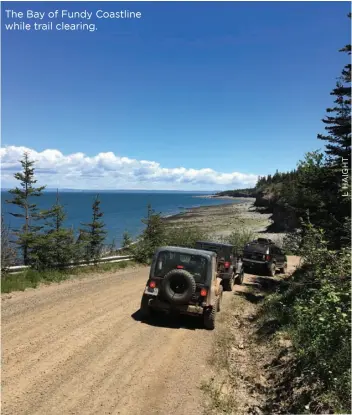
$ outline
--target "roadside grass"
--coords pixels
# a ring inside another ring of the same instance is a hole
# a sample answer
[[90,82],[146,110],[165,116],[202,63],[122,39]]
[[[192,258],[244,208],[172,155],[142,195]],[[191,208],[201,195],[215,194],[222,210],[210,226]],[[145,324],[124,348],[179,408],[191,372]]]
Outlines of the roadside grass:
[[20,273],[13,274],[3,273],[1,279],[1,293],[9,293],[15,291],[23,291],[27,288],[36,288],[40,284],[47,284],[60,282],[76,276],[85,276],[92,274],[117,271],[129,267],[137,266],[134,261],[121,261],[121,262],[101,264],[81,267],[76,267],[63,270],[51,269],[53,270],[38,271],[30,269]]
[[316,414],[327,413],[351,413],[351,352],[350,343],[351,309],[350,253],[348,249],[337,252],[328,250],[322,234],[312,228],[307,235],[309,243],[303,246],[304,260],[303,265],[277,287],[277,290],[266,298],[260,310],[257,321],[267,341],[280,338],[292,344],[285,362],[272,362],[272,369],[275,386],[272,390],[273,394],[266,404],[267,413],[312,413]]
[[253,363],[248,363],[251,359],[251,353],[247,345],[250,332],[247,327],[245,321],[246,317],[242,315],[244,310],[250,314],[255,310],[255,306],[251,304],[243,297],[239,296],[235,296],[226,310],[222,310],[217,317],[216,335],[212,352],[208,362],[214,371],[213,376],[208,380],[202,383],[201,388],[205,396],[204,415],[216,415],[221,414],[234,415],[245,414],[248,408],[256,405],[256,400],[248,395],[247,380],[255,376],[253,373]]

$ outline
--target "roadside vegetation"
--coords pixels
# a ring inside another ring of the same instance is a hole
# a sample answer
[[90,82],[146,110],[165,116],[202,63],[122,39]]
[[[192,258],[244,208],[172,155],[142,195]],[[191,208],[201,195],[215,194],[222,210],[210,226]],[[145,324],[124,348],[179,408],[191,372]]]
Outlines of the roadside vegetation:
[[[265,299],[260,313],[262,324],[274,326],[276,334],[281,333],[292,340],[293,354],[288,367],[280,373],[281,380],[294,387],[286,393],[285,399],[278,402],[276,395],[271,405],[292,413],[301,413],[304,409],[311,413],[351,413],[351,340],[350,336],[351,324],[351,282],[350,278],[351,260],[351,253],[348,247],[338,250],[330,250],[323,231],[310,224],[305,226],[305,235],[298,253],[302,259],[303,265],[281,284],[276,292]],[[283,391],[278,387],[278,394]]]
[[138,265],[135,261],[122,261],[118,262],[111,262],[85,266],[62,269],[51,269],[43,270],[29,269],[25,271],[12,274],[3,274],[1,281],[1,293],[9,293],[13,291],[23,291],[27,288],[36,288],[41,284],[47,284],[64,281],[72,278],[83,277],[93,273],[99,274],[107,272],[113,272],[130,267],[134,267]]
[[[290,172],[261,177],[252,193],[256,198],[255,204],[259,210],[272,214],[272,231],[284,231],[287,235],[283,242],[287,252],[301,257],[302,264],[292,275],[261,289],[261,299],[254,301],[256,309],[251,338],[264,332],[267,351],[271,350],[273,360],[264,362],[262,358],[257,361],[266,377],[261,393],[266,399],[257,399],[261,406],[238,411],[228,408],[229,393],[223,393],[221,388],[207,385],[211,390],[218,413],[308,413],[323,414],[332,413],[351,414],[351,191],[351,64],[347,63],[331,94],[334,99],[334,105],[327,109],[327,115],[324,119],[326,134],[318,134],[318,138],[326,143],[325,151],[318,150],[307,154],[304,160],[299,162],[296,169]],[[226,365],[230,379],[232,370],[231,356],[228,356]],[[351,55],[351,45],[347,45],[340,51]],[[258,337],[256,343],[261,344]]]

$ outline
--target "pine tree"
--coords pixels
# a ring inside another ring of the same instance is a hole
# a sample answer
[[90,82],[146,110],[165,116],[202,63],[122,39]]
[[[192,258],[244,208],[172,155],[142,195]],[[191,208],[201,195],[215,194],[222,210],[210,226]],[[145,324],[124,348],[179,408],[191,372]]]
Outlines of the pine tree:
[[143,239],[148,242],[150,246],[154,249],[159,246],[162,242],[164,234],[164,226],[162,222],[161,215],[155,213],[150,204],[148,204],[147,209],[147,217],[141,221],[146,225],[143,235]]
[[122,248],[125,249],[127,249],[132,243],[133,242],[131,237],[129,233],[126,230],[123,234]]
[[6,224],[2,214],[1,219],[1,269],[4,270],[10,266],[15,264],[16,260],[16,251],[12,245],[10,235],[10,230],[8,226]]
[[148,263],[152,257],[154,253],[156,248],[163,244],[165,236],[165,227],[162,221],[161,215],[156,213],[152,208],[150,204],[148,204],[147,209],[147,217],[141,220],[146,226],[137,244],[133,248],[134,255],[136,260],[143,263]]
[[92,207],[92,222],[83,224],[88,229],[82,230],[81,236],[82,240],[86,240],[86,259],[89,261],[93,259],[95,262],[101,255],[103,245],[106,235],[105,225],[101,218],[102,218],[103,214],[100,209],[100,204],[99,195],[97,195],[93,202]]
[[[342,164],[343,158],[349,165],[351,153],[351,63],[347,63],[344,68],[341,75],[338,79],[336,86],[330,94],[335,97],[335,106],[327,109],[328,115],[322,120],[326,125],[325,130],[329,133],[326,135],[318,134],[318,138],[328,142],[326,145],[326,152],[330,157],[330,163],[340,165]],[[351,55],[351,43],[342,48],[340,51]],[[348,17],[352,17],[350,13]]]
[[74,234],[72,229],[67,229],[63,227],[66,216],[63,206],[60,204],[58,191],[57,194],[56,201],[50,210],[42,212],[43,215],[46,219],[45,225],[46,233],[39,238],[34,250],[37,261],[37,266],[41,268],[63,268],[75,258]]
[[23,256],[23,261],[25,265],[29,265],[31,261],[31,250],[39,231],[43,226],[33,225],[37,220],[44,218],[38,212],[37,204],[31,203],[31,198],[41,196],[45,186],[37,187],[34,186],[37,181],[34,177],[34,166],[35,162],[30,160],[28,153],[24,153],[23,158],[20,162],[22,166],[22,172],[14,173],[14,178],[20,182],[21,187],[17,187],[8,191],[13,195],[13,200],[6,200],[6,203],[11,204],[19,208],[23,213],[9,213],[14,217],[23,219],[24,223],[21,228],[14,233],[17,237],[16,242],[22,250]]

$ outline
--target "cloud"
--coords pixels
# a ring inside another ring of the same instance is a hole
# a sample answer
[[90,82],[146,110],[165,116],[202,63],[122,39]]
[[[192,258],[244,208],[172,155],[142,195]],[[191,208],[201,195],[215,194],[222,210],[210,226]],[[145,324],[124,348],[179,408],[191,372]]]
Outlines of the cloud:
[[38,184],[45,184],[49,187],[80,189],[144,189],[215,190],[219,189],[249,187],[255,185],[258,176],[253,174],[245,174],[237,172],[227,173],[222,173],[209,168],[195,169],[181,167],[177,168],[170,168],[162,167],[158,162],[132,159],[118,156],[111,152],[100,153],[91,158],[83,153],[77,153],[65,155],[55,149],[47,149],[41,152],[24,147],[8,146],[0,149],[2,176],[2,187],[9,187],[14,185],[16,181],[12,175],[21,169],[20,162],[24,152],[28,152],[31,159],[36,162],[35,167],[38,180]]

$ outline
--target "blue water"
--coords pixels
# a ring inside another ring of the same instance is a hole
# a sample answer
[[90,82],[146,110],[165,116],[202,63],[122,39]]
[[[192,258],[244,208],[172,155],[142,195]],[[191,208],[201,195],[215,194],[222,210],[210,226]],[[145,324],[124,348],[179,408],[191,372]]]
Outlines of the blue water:
[[[216,205],[229,203],[229,200],[220,199],[194,198],[200,193],[164,193],[102,192],[99,196],[101,203],[101,208],[104,214],[103,219],[106,226],[107,234],[106,243],[110,243],[114,239],[119,247],[122,239],[123,231],[128,231],[134,239],[144,230],[144,225],[140,220],[146,216],[147,210],[147,204],[150,203],[155,211],[162,214],[163,216],[176,214],[182,211],[186,208],[201,206]],[[67,216],[66,227],[72,227],[77,231],[81,226],[81,222],[90,222],[92,213],[91,206],[96,193],[86,191],[82,192],[62,192],[60,195],[60,203],[64,205]],[[12,217],[8,212],[17,212],[16,208],[12,205],[5,203],[5,199],[10,199],[13,197],[6,191],[1,191],[2,201],[2,213],[7,224],[14,230],[21,225],[23,220]],[[56,192],[45,192],[42,196],[33,199],[33,203],[37,203],[39,209],[47,209],[55,203],[56,196]],[[234,200],[233,203],[240,202],[240,200]]]

